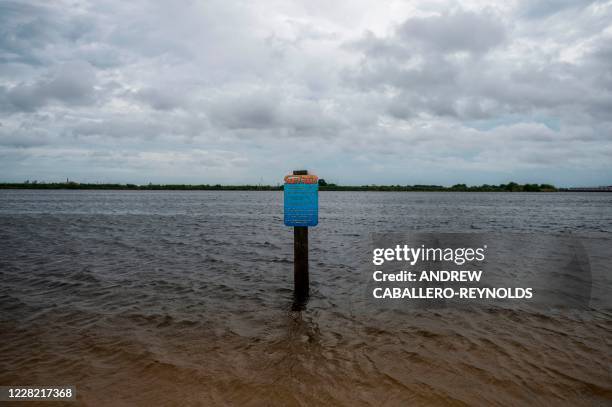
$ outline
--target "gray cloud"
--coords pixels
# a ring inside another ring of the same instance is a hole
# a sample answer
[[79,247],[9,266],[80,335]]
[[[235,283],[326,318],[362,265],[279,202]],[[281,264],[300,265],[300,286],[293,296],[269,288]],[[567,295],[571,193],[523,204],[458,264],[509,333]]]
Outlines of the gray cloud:
[[49,143],[48,134],[40,129],[31,129],[26,126],[16,129],[7,129],[0,127],[0,145],[2,146],[20,148],[25,148],[38,146],[42,146]]
[[612,34],[609,28],[612,12],[611,2],[589,1],[490,3],[483,6],[481,1],[402,2],[385,9],[373,3],[268,3],[234,3],[214,1],[166,3],[108,1],[72,3],[4,2],[0,7],[0,171],[7,180],[77,177],[92,181],[147,182],[261,182],[276,183],[285,171],[303,166],[339,183],[433,183],[522,181],[585,184],[608,183],[612,168]]
[[81,61],[77,61],[56,66],[52,72],[30,83],[23,82],[4,90],[4,98],[14,109],[30,112],[51,102],[59,102],[70,105],[87,105],[93,103],[95,99],[95,93],[94,86],[96,81],[95,73],[89,64]]
[[[526,59],[511,57],[519,49],[511,50],[512,43],[503,41],[506,36],[500,27],[508,24],[493,23],[498,20],[487,14],[480,15],[455,13],[407,20],[385,38],[374,38],[371,33],[366,33],[363,39],[352,44],[364,54],[361,64],[348,72],[349,84],[361,90],[374,89],[392,91],[386,107],[388,115],[398,119],[408,120],[424,116],[448,117],[460,120],[484,120],[507,115],[547,115],[570,119],[580,113],[594,120],[612,120],[612,116],[604,114],[610,108],[610,77],[605,66],[610,66],[608,43],[611,35],[602,33],[586,47],[579,41],[581,55],[572,62],[553,58],[543,52],[534,58]],[[412,40],[427,44],[421,48],[412,48],[412,54],[407,50],[408,32],[412,34]],[[465,51],[473,54],[457,57],[451,53]],[[516,43],[529,43],[529,38],[517,38]],[[541,47],[537,39],[530,47]],[[565,51],[560,43],[557,52]],[[482,52],[491,52],[485,58]]]
[[521,14],[529,18],[539,19],[540,18],[545,18],[563,11],[575,11],[576,9],[580,9],[592,3],[597,2],[597,0],[544,0],[536,1],[524,0],[520,9]]
[[263,94],[240,95],[232,96],[217,100],[212,104],[209,110],[212,122],[219,126],[231,129],[263,129],[275,127],[279,121],[278,103],[279,104],[278,96],[270,94],[262,93]]
[[66,46],[74,46],[80,38],[94,29],[89,15],[82,15],[75,17],[63,11],[61,7],[56,7],[38,2],[23,2],[5,1],[0,4],[0,63],[18,63],[31,64],[39,66],[54,62],[57,57],[55,45]]
[[502,21],[499,17],[485,13],[479,14],[472,12],[457,11],[452,13],[420,18],[409,18],[397,30],[399,38],[409,42],[415,42],[430,50],[438,50],[444,52],[452,52],[463,51],[477,53],[485,52],[502,43],[505,37],[505,29]]
[[182,95],[173,89],[145,88],[135,92],[135,98],[149,105],[156,110],[172,110],[184,105],[189,95]]

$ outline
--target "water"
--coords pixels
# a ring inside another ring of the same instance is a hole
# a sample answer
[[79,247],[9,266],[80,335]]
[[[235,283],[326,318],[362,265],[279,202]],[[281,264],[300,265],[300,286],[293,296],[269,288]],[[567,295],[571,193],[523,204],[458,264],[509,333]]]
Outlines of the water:
[[[362,299],[363,279],[359,272],[369,232],[396,231],[510,232],[580,235],[593,256],[590,266],[601,276],[611,276],[608,252],[612,242],[612,194],[401,193],[321,192],[319,226],[310,230],[311,298],[304,311],[292,310],[292,230],[282,225],[282,196],[281,192],[71,191],[0,190],[0,384],[76,384],[80,405],[368,404],[478,404],[592,405],[612,402],[611,357],[612,307],[545,312],[490,308],[419,310],[370,310]],[[605,279],[597,284],[607,294],[612,286]]]

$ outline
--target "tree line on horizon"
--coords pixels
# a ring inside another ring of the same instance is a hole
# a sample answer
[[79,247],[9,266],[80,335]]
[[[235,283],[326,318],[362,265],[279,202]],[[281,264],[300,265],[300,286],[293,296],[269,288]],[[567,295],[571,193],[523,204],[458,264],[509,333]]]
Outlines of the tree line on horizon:
[[[182,184],[145,184],[141,185],[135,184],[101,183],[80,183],[72,181],[62,182],[41,182],[28,180],[22,183],[0,183],[0,189],[64,189],[135,190],[202,190],[279,191],[283,190],[283,186],[261,185]],[[319,190],[324,191],[416,191],[425,192],[429,191],[490,192],[554,192],[559,190],[552,184],[519,184],[515,182],[495,185],[488,184],[469,186],[465,184],[456,184],[450,187],[435,185],[371,185],[353,186],[328,183],[323,179],[319,179]]]
[[443,191],[474,192],[555,192],[559,190],[553,185],[549,184],[519,184],[515,182],[510,182],[506,184],[500,184],[496,185],[486,184],[470,186],[463,184],[458,184],[448,187],[437,185],[378,185],[350,186],[344,186],[328,183],[323,179],[319,179],[319,185],[321,190],[341,191],[345,190],[349,191]]

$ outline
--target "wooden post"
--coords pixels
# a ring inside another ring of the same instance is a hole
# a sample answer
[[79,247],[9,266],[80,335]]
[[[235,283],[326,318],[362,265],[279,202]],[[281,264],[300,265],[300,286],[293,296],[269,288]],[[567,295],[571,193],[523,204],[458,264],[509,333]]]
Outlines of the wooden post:
[[302,299],[308,297],[309,293],[309,278],[308,255],[308,227],[303,226],[294,227],[294,292],[297,297]]
[[[299,299],[304,299],[308,297],[309,293],[309,278],[308,255],[308,227],[302,226],[296,226],[294,229],[294,294]],[[294,170],[292,175],[308,175],[308,170]]]

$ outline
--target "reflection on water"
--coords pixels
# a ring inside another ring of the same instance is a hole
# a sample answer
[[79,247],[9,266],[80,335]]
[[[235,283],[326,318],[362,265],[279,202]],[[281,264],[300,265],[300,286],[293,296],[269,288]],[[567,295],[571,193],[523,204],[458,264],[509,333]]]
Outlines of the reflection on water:
[[[609,252],[612,230],[612,194],[321,193],[320,224],[310,232],[311,296],[307,304],[295,304],[292,291],[292,231],[282,225],[282,197],[280,193],[232,192],[0,191],[0,384],[76,384],[80,403],[90,405],[363,404],[490,404],[582,405],[607,404],[612,398],[609,339],[612,335],[612,307],[604,302],[610,292]],[[361,267],[368,258],[368,234],[372,231],[472,231],[581,234],[593,273],[593,297],[604,305],[592,309],[542,312],[491,308],[458,309],[372,310],[364,300]]]

